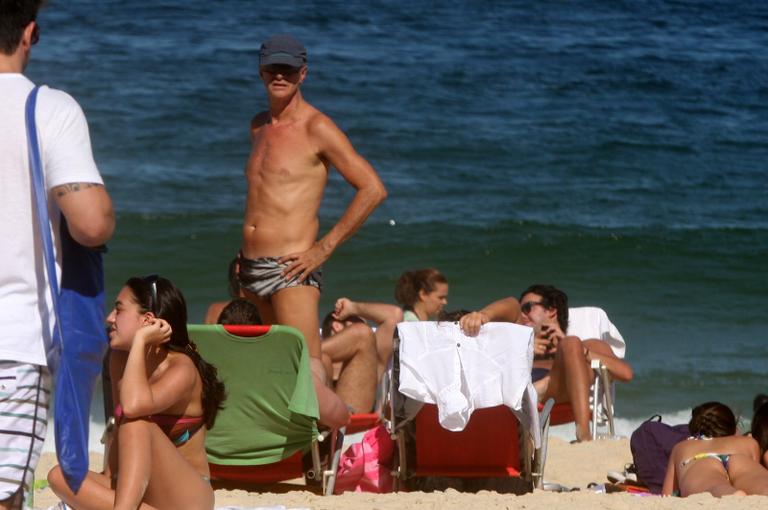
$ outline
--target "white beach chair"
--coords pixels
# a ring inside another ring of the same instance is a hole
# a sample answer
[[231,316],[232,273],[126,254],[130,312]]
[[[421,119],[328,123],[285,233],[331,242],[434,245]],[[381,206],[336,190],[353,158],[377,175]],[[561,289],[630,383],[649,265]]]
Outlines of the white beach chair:
[[[603,309],[596,307],[578,307],[569,309],[569,317],[568,334],[579,337],[583,340],[594,339],[606,342],[618,358],[623,359],[626,351],[626,343],[618,330],[612,323]],[[593,360],[591,366],[595,373],[595,380],[591,388],[592,430],[592,438],[602,437],[615,438],[614,408],[615,392],[615,385],[606,367],[597,360]],[[602,433],[597,432],[599,427],[603,429]]]

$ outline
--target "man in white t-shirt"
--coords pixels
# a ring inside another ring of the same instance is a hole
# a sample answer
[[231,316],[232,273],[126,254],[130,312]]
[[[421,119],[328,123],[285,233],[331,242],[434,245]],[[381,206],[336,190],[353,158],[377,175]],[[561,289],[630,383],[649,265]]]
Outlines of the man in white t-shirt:
[[[25,123],[25,101],[34,84],[22,74],[28,62],[32,46],[38,41],[40,30],[35,19],[42,0],[0,0],[0,219],[0,366],[0,509],[21,507],[24,494],[28,492],[46,433],[48,399],[51,389],[43,337],[50,338],[53,323],[51,299],[42,255],[43,251],[33,205]],[[77,102],[64,92],[43,87],[39,92],[36,120],[57,259],[57,268],[60,272],[59,215],[63,213],[73,239],[86,247],[103,245],[112,235],[115,221],[111,201],[93,159],[87,122]]]

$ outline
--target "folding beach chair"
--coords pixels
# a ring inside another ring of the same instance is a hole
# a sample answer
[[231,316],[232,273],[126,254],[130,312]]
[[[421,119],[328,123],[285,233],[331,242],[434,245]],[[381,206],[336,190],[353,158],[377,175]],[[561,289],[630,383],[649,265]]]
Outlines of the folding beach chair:
[[[597,360],[592,360],[591,365],[595,378],[590,391],[591,423],[592,440],[599,437],[610,438],[615,438],[614,409],[615,385],[606,367]],[[626,344],[622,336],[614,325],[609,320],[604,310],[596,307],[569,308],[569,319],[568,334],[576,336],[583,340],[590,339],[597,339],[607,342],[618,357],[623,358],[626,350]],[[542,460],[546,460],[549,426],[561,425],[571,423],[575,421],[572,407],[570,403],[549,403],[552,409],[547,415],[549,420],[542,422]],[[540,404],[538,409],[543,410],[545,404]],[[600,427],[603,431],[599,432]]]
[[[483,479],[499,482],[504,491],[511,487],[513,492],[524,492],[540,486],[543,478],[540,445],[540,417],[536,410],[536,394],[530,379],[533,342],[532,329],[517,325],[492,323],[495,328],[509,328],[510,338],[506,348],[517,352],[512,366],[505,365],[503,369],[520,374],[519,403],[514,410],[507,405],[495,405],[474,410],[462,431],[449,431],[440,424],[440,409],[432,402],[426,403],[417,401],[402,394],[403,362],[407,363],[408,351],[402,347],[412,340],[409,329],[399,326],[390,389],[391,420],[389,426],[397,446],[394,470],[396,489],[427,477],[468,482],[462,487],[486,488],[481,484]],[[460,331],[457,324],[443,323],[456,328],[453,339],[446,338],[444,347],[440,341],[430,346],[430,356],[451,347]],[[472,348],[476,339],[465,337],[464,348]],[[473,376],[462,374],[462,384],[472,385],[468,381]],[[499,385],[494,389],[501,392],[504,381],[498,381]],[[517,478],[516,484],[504,483]],[[489,360],[488,369],[495,363]],[[509,385],[502,390],[508,392]]]
[[[576,336],[583,340],[594,339],[605,341],[619,358],[623,358],[626,348],[626,344],[622,336],[614,325],[609,320],[604,310],[596,307],[569,308],[569,317],[568,334]],[[614,408],[615,386],[607,368],[595,359],[590,365],[596,377],[591,388],[590,404],[592,411],[591,426],[593,439],[599,437],[615,437],[614,414]],[[550,417],[552,426],[573,422],[574,418],[571,404],[563,403],[555,404]],[[603,429],[603,433],[598,432],[599,427]]]
[[[323,494],[332,494],[343,434],[338,431],[322,434],[318,433],[317,422],[319,416],[317,399],[312,381],[308,353],[303,336],[298,330],[285,326],[247,326],[189,325],[189,333],[204,359],[214,365],[226,387],[227,399],[212,428],[207,432],[206,443],[212,483],[215,488],[242,488],[248,490],[289,490],[297,486],[279,483],[304,477],[311,490],[319,485]],[[330,445],[326,470],[321,462],[320,441]]]

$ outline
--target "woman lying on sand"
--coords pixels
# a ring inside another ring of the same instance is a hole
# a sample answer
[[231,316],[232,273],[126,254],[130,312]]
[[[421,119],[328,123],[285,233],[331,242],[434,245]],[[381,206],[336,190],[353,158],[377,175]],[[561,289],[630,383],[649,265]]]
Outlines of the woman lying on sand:
[[715,496],[757,494],[768,495],[768,472],[759,462],[760,452],[757,442],[750,437],[739,435],[735,417],[729,407],[717,402],[709,402],[700,405],[693,409],[689,429],[692,437],[677,444],[672,450],[662,490],[662,495],[671,495],[678,492],[683,497],[698,493],[708,492]]
[[113,401],[119,403],[115,410],[116,425],[108,449],[108,466],[103,474],[89,472],[77,494],[72,493],[58,465],[47,475],[51,488],[66,504],[79,510],[178,508],[208,510],[214,508],[214,494],[209,482],[209,470],[204,446],[205,430],[211,427],[225,397],[223,384],[218,380],[215,368],[202,360],[188,336],[186,304],[181,292],[167,279],[152,276],[129,279],[119,293],[113,310],[108,317]]

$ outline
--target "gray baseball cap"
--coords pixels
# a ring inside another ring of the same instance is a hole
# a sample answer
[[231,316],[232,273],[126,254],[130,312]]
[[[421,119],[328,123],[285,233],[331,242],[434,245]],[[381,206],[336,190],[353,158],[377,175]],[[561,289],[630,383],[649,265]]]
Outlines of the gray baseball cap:
[[306,64],[307,56],[305,47],[298,41],[290,35],[280,34],[272,37],[267,40],[261,45],[259,55],[259,66],[265,66],[275,64],[289,65],[295,67],[300,67]]

